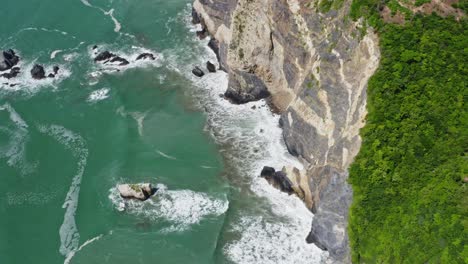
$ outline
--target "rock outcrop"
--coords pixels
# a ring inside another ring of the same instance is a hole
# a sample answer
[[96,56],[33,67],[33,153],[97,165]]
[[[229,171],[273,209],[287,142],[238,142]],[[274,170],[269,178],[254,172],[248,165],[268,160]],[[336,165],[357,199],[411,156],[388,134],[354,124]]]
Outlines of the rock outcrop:
[[347,169],[359,150],[361,142],[359,131],[365,122],[367,82],[378,66],[380,56],[377,37],[370,28],[366,29],[360,22],[352,22],[348,16],[351,0],[345,0],[340,7],[321,14],[318,1],[286,0],[194,0],[194,21],[200,21],[204,30],[211,34],[210,46],[218,56],[220,67],[229,73],[229,87],[224,96],[235,103],[243,103],[268,97],[272,107],[280,113],[284,139],[289,152],[300,159],[306,168],[303,172],[290,167],[283,169],[298,194],[315,214],[308,241],[328,250],[335,263],[350,263],[347,229],[348,210],[352,197],[351,187],[347,184]]
[[121,66],[128,65],[129,63],[129,61],[128,60],[117,55],[108,51],[104,51],[100,53],[94,58],[95,63],[96,62],[100,62],[104,64],[111,63]]
[[45,71],[42,65],[37,64],[36,63],[30,71],[32,78],[39,80],[40,79],[44,79],[46,77],[45,72]]
[[143,201],[147,200],[149,198],[156,193],[157,189],[152,187],[153,186],[149,183],[141,183],[137,184],[122,184],[117,186],[117,188],[122,198],[131,199],[135,199]]
[[0,71],[5,71],[10,69],[17,65],[20,59],[12,49],[10,49],[3,51],[0,55]]

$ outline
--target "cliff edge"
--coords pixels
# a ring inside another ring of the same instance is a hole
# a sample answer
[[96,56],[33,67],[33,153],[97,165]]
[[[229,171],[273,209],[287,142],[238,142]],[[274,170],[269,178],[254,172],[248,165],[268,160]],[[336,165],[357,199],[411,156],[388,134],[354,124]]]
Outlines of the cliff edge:
[[196,0],[193,5],[195,22],[201,22],[205,31],[213,37],[209,44],[217,54],[221,67],[229,73],[229,87],[224,96],[234,103],[243,103],[269,96],[270,105],[281,114],[280,124],[283,128],[283,136],[289,152],[299,158],[304,164],[304,171],[286,167],[283,170],[301,192],[300,196],[315,215],[307,240],[328,251],[335,262],[351,263],[347,229],[348,210],[352,199],[352,191],[347,182],[348,176],[347,169],[360,149],[361,141],[359,130],[365,125],[367,83],[379,64],[380,55],[377,36],[359,22],[352,21],[348,16],[351,0],[337,1],[326,9],[319,2],[298,0]]

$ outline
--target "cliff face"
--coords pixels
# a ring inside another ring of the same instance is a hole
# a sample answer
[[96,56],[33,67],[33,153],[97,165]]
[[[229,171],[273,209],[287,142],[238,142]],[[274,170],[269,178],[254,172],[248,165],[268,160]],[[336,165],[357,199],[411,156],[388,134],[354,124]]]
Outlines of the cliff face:
[[351,188],[347,183],[347,168],[359,150],[361,142],[359,130],[365,124],[366,108],[366,83],[378,66],[380,54],[376,35],[347,17],[351,0],[345,0],[342,6],[325,13],[319,12],[319,2],[298,0],[195,0],[194,7],[206,29],[216,40],[210,44],[219,48],[219,58],[221,66],[228,71],[230,77],[228,90],[225,95],[237,104],[260,98],[270,94],[271,105],[280,112],[284,138],[289,151],[303,161],[306,169],[302,171],[292,168],[284,168],[300,196],[315,214],[308,240],[328,250],[336,262],[350,262],[347,229],[348,211],[352,196]]

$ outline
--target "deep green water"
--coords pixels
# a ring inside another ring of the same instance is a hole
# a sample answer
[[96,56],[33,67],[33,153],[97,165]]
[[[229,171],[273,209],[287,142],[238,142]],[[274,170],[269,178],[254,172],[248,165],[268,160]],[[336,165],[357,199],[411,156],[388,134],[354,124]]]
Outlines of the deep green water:
[[[4,0],[1,8],[0,43],[2,49],[14,48],[21,57],[22,75],[13,81],[0,80],[0,263],[157,263],[316,263],[322,254],[316,248],[303,242],[313,217],[297,199],[277,192],[256,176],[263,165],[281,166],[291,161],[282,144],[276,117],[265,108],[255,112],[248,106],[231,106],[217,96],[226,86],[226,74],[220,72],[197,81],[189,72],[192,65],[204,63],[209,55],[203,43],[195,38],[188,21],[190,12],[189,0],[126,1],[122,0],[70,1],[34,0],[23,2]],[[124,212],[117,210],[121,201],[113,188],[122,182],[152,182],[162,188],[159,194],[146,203],[128,203]],[[97,66],[92,60],[94,44],[100,51],[107,49],[129,59],[132,63],[126,68]],[[34,63],[44,64],[48,73],[53,65],[60,65],[59,76],[53,80],[35,81],[29,78],[29,70]],[[132,61],[142,51],[150,51],[159,57],[155,62],[136,63]]]

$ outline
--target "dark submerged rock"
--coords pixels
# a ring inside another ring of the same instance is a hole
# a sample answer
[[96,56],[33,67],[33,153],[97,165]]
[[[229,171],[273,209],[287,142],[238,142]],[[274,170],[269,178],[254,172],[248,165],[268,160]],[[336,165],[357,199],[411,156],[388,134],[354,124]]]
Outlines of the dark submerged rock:
[[192,71],[192,72],[195,76],[200,77],[204,76],[204,74],[203,70],[201,70],[197,65]]
[[45,78],[45,72],[43,66],[39,65],[40,64],[35,64],[33,68],[31,70],[31,76],[35,79],[41,79]]
[[137,60],[146,59],[155,60],[155,56],[151,53],[143,53],[139,55],[138,55],[136,59]]
[[206,66],[209,72],[214,72],[212,73],[216,72],[216,66],[212,63],[209,61],[207,61]]
[[129,61],[121,57],[117,56],[114,57],[109,61],[113,63],[114,62],[119,62],[119,64],[117,65],[121,66],[128,65],[129,63]]
[[2,74],[0,74],[0,76],[5,78],[10,79],[16,77],[20,72],[20,68],[18,67],[13,67],[10,71],[10,72]]
[[108,51],[104,51],[100,53],[94,58],[94,60],[95,62],[104,61],[108,60],[116,56],[116,55]]

